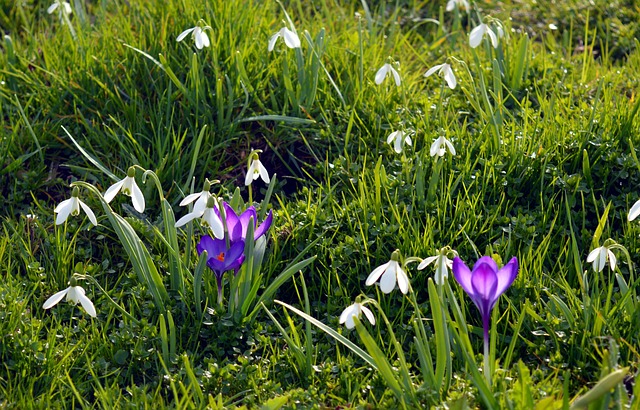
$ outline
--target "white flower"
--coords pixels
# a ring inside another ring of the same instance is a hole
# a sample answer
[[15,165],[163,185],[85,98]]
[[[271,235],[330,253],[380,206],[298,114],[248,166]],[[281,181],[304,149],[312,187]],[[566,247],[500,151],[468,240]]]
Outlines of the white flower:
[[72,13],[72,9],[70,5],[67,1],[63,1],[57,0],[48,7],[47,12],[48,14],[52,14],[54,11],[60,7],[59,13],[61,16],[63,11],[66,15],[70,15]]
[[612,271],[615,271],[617,261],[616,257],[612,251],[606,246],[602,246],[595,249],[590,252],[587,258],[587,262],[593,262],[593,267],[594,271],[599,272],[603,270],[606,265],[608,259]]
[[[181,218],[175,223],[175,227],[178,228],[195,219],[200,218],[203,226],[210,228],[215,237],[219,239],[224,239],[224,228],[221,220],[215,208],[215,199],[207,192],[208,197],[204,208],[198,206],[197,202],[192,211]],[[189,196],[205,194],[204,193],[198,194],[193,194]],[[187,197],[182,202],[186,202]]]
[[446,252],[446,248],[442,249],[438,255],[432,256],[425,259],[418,265],[418,270],[422,270],[431,264],[435,262],[436,275],[435,276],[435,283],[439,285],[444,284],[444,278],[448,277],[448,270],[452,268],[452,260],[447,257]]
[[85,294],[85,290],[80,286],[71,286],[66,289],[58,292],[46,300],[43,306],[44,309],[48,309],[54,306],[62,300],[66,296],[66,300],[73,303],[75,306],[79,301],[88,314],[93,317],[96,317],[96,311],[94,306],[90,299]]
[[78,197],[78,190],[76,186],[72,191],[72,197],[59,203],[54,210],[57,215],[54,224],[59,225],[65,222],[69,215],[76,216],[80,213],[80,206],[84,210],[93,225],[97,227],[97,220],[92,210],[83,202]]
[[181,42],[189,33],[193,33],[192,36],[198,49],[202,49],[204,47],[210,47],[210,41],[205,31],[206,29],[210,29],[210,26],[200,27],[199,25],[188,29],[182,32],[176,39],[177,42]]
[[632,221],[636,219],[640,214],[640,200],[638,200],[631,208],[629,211],[628,217],[628,221]]
[[494,48],[498,48],[498,38],[496,35],[486,24],[482,23],[471,31],[469,35],[469,43],[472,48],[479,46],[486,33],[488,35]]
[[247,186],[251,184],[252,182],[260,177],[266,184],[270,184],[270,178],[268,173],[266,169],[256,155],[253,156],[245,178],[245,185]]
[[457,7],[464,7],[467,12],[469,11],[470,7],[469,2],[466,0],[449,0],[446,6],[446,11],[452,11]]
[[368,287],[380,279],[380,288],[383,293],[388,294],[395,288],[397,282],[401,292],[405,295],[409,289],[409,280],[406,273],[397,261],[397,250],[392,256],[391,260],[388,262],[375,268],[368,277],[365,283]]
[[387,76],[390,71],[393,76],[397,87],[401,85],[401,80],[400,76],[396,70],[395,70],[391,64],[386,63],[378,70],[375,76],[375,82],[378,86],[382,83]]
[[443,136],[438,137],[432,144],[430,148],[430,154],[432,157],[436,155],[441,156],[445,154],[447,148],[452,155],[456,155],[455,149],[452,143],[448,139]]
[[408,133],[405,135],[404,131],[399,130],[391,133],[387,138],[387,143],[391,145],[392,143],[396,153],[401,153],[403,148],[403,144],[405,143],[410,146],[412,145],[412,141]]
[[360,318],[361,314],[363,313],[372,325],[375,325],[375,318],[371,310],[366,307],[360,303],[356,302],[344,309],[340,316],[339,323],[342,324],[346,324],[347,329],[352,329],[355,327],[354,316]]
[[423,76],[428,77],[437,71],[444,78],[448,85],[451,90],[455,89],[457,82],[455,76],[451,67],[449,63],[442,63],[444,64],[437,65],[429,69]]
[[287,47],[292,48],[290,49],[296,48],[300,48],[301,44],[300,40],[297,34],[293,31],[285,27],[284,27],[276,33],[270,37],[268,45],[268,50],[269,52],[273,51],[276,42],[279,37],[282,37]]
[[131,167],[126,177],[122,180],[117,182],[107,189],[103,196],[106,202],[109,203],[114,199],[118,192],[120,192],[132,198],[132,203],[137,212],[143,213],[145,208],[145,198],[140,188],[138,187],[134,178],[135,172]]

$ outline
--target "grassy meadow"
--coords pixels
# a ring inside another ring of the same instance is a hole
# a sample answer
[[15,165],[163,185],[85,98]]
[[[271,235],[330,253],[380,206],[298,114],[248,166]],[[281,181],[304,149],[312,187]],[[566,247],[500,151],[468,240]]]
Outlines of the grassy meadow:
[[[448,1],[71,0],[66,2],[0,0],[0,323],[0,409],[101,408],[244,408],[639,409],[640,345],[640,222],[635,205],[640,198],[640,49],[640,8],[632,1]],[[257,169],[258,159],[270,177],[265,183]],[[107,191],[116,182],[128,196]]]

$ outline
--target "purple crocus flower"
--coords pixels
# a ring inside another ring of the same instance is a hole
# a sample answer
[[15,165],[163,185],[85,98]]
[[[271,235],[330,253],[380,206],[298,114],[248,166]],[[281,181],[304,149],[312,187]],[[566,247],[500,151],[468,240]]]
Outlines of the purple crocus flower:
[[215,273],[218,289],[218,302],[222,303],[222,279],[223,275],[226,271],[233,270],[237,271],[245,260],[244,250],[245,242],[241,239],[231,243],[228,249],[224,239],[215,239],[205,234],[201,239],[197,246],[197,250],[199,255],[206,250],[207,252],[207,264],[211,270]]
[[247,229],[251,218],[253,218],[254,240],[256,240],[265,234],[270,227],[273,219],[272,211],[270,211],[264,221],[257,227],[257,213],[255,208],[251,206],[238,216],[232,207],[228,203],[224,202],[225,218],[230,242],[233,243],[240,240],[244,241],[246,238]]
[[496,263],[490,256],[483,256],[475,263],[472,272],[467,266],[459,257],[454,258],[452,268],[454,277],[473,301],[480,311],[482,317],[484,330],[485,339],[487,339],[491,312],[496,303],[499,298],[513,282],[517,275],[518,269],[518,262],[515,256],[504,266],[499,270]]
[[459,257],[454,257],[452,268],[453,274],[455,278],[469,296],[480,311],[482,317],[484,337],[485,376],[490,383],[489,364],[489,331],[491,312],[500,296],[510,287],[517,275],[518,271],[518,262],[515,256],[505,265],[499,270],[496,263],[490,256],[482,256],[475,264],[472,271]]

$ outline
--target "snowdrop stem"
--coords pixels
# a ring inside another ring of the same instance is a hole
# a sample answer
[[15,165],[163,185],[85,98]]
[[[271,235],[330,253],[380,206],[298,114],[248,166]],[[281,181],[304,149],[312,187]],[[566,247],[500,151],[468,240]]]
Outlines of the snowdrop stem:
[[158,190],[158,193],[161,201],[165,199],[161,183],[156,173],[151,170],[144,170],[146,169],[140,167],[141,170],[143,170],[142,181],[144,183],[146,183],[146,179],[147,177],[151,177],[151,178],[155,184]]
[[248,184],[249,203],[249,204],[253,204],[252,186],[254,184],[250,184],[249,186]]
[[126,317],[135,324],[139,324],[139,321],[136,319],[110,297],[108,293],[103,289],[96,279],[89,275],[77,275],[78,278],[87,280],[95,285],[111,304]]

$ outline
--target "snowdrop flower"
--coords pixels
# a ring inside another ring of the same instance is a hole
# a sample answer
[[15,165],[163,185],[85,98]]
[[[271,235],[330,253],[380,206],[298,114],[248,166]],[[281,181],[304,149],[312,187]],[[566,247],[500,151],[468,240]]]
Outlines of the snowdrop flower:
[[365,316],[371,324],[371,325],[375,325],[375,318],[371,310],[366,307],[362,304],[358,302],[356,302],[344,309],[340,316],[339,321],[340,324],[345,324],[348,329],[353,329],[355,326],[354,317],[358,317],[359,320],[363,312]]
[[401,79],[399,73],[395,70],[391,64],[386,63],[378,70],[375,76],[375,84],[380,85],[388,75],[389,71],[395,80],[396,86],[401,86]]
[[475,48],[480,45],[481,42],[486,33],[489,36],[491,43],[494,48],[498,48],[498,38],[496,35],[486,24],[482,23],[471,31],[469,35],[469,43],[472,48]]
[[459,8],[464,7],[467,12],[469,11],[470,7],[469,2],[466,0],[449,0],[446,6],[446,11],[452,11],[456,8]]
[[200,218],[202,225],[209,228],[217,239],[224,239],[224,228],[220,217],[216,211],[215,198],[207,192],[209,196],[205,207],[203,208],[195,206],[192,211],[181,218],[175,223],[175,227],[178,228],[195,219]]
[[628,216],[628,221],[632,221],[636,219],[640,214],[640,200],[638,200],[631,208],[629,211]]
[[374,269],[368,277],[365,283],[367,286],[371,286],[380,279],[380,288],[383,293],[388,294],[395,288],[397,282],[401,292],[404,294],[408,293],[409,289],[409,280],[407,275],[398,261],[400,258],[400,254],[399,249],[393,252],[390,261]]
[[606,244],[591,251],[587,257],[587,262],[593,262],[593,268],[595,272],[601,272],[607,264],[607,259],[608,259],[611,270],[615,271],[617,260],[615,255]]
[[55,10],[59,9],[59,15],[62,16],[63,11],[66,15],[70,15],[72,13],[72,9],[69,3],[66,1],[55,0],[48,8],[47,11],[48,14],[52,14]]
[[452,155],[456,155],[455,149],[452,143],[448,139],[443,136],[438,137],[432,144],[430,148],[430,154],[432,157],[436,155],[440,156],[440,157],[444,155],[447,148]]
[[429,69],[424,75],[426,77],[430,76],[437,71],[441,75],[442,75],[450,89],[455,89],[457,82],[455,76],[451,67],[449,63],[442,63],[444,64],[437,65]]
[[176,39],[177,42],[181,42],[189,33],[192,33],[192,36],[195,42],[196,47],[199,49],[210,46],[210,41],[205,31],[207,29],[211,29],[210,25],[202,27],[199,25],[196,26],[183,31]]
[[57,214],[55,221],[55,225],[60,225],[66,221],[69,215],[76,216],[80,213],[80,206],[84,210],[93,225],[97,227],[97,220],[92,210],[83,202],[78,198],[79,192],[78,187],[74,187],[72,191],[72,198],[63,201],[57,205],[53,212]]
[[135,167],[130,167],[127,172],[127,177],[109,187],[103,196],[106,202],[109,203],[114,199],[118,192],[120,192],[132,198],[132,203],[137,212],[143,213],[145,208],[145,199],[141,190],[137,185],[134,177],[135,175]]
[[433,263],[435,267],[436,271],[435,279],[435,283],[439,285],[444,285],[444,278],[448,277],[448,270],[452,268],[453,261],[447,257],[450,251],[455,254],[455,251],[451,251],[450,247],[444,247],[439,251],[437,255],[429,257],[423,260],[418,266],[418,270],[422,270],[428,266]]
[[249,165],[246,176],[245,181],[245,186],[249,185],[260,177],[266,184],[270,184],[270,178],[268,172],[259,159],[258,154],[262,150],[253,151],[249,158]]
[[387,138],[387,144],[393,145],[395,153],[401,153],[403,148],[404,143],[412,147],[412,141],[408,133],[404,132],[400,130],[391,133]]
[[79,302],[90,316],[95,317],[97,316],[95,308],[90,299],[85,295],[85,291],[82,287],[77,285],[77,280],[73,276],[69,282],[70,286],[66,289],[56,293],[45,301],[42,307],[46,310],[51,308],[57,304],[66,296],[66,300],[73,303],[75,305]]
[[277,41],[279,37],[282,37],[286,46],[292,49],[301,47],[301,43],[297,33],[284,27],[276,33],[270,37],[268,45],[268,51],[271,52],[274,48]]
[[[212,183],[206,178],[201,192],[193,193],[188,195],[180,202],[179,206],[187,206],[195,201],[193,211],[200,210],[206,208],[207,203],[208,199],[211,195],[209,192]],[[220,182],[216,180],[215,182]]]

